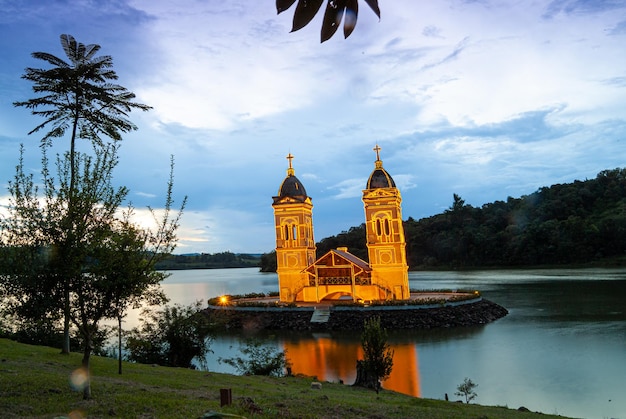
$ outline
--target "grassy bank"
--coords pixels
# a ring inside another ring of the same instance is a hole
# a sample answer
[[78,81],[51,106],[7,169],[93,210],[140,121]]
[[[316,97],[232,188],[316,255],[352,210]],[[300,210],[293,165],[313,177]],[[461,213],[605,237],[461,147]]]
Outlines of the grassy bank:
[[[92,380],[93,400],[83,402],[81,393],[70,386],[70,375],[80,364],[80,354],[60,355],[58,349],[20,344],[0,338],[0,417],[92,417],[197,418],[211,411],[258,418],[294,417],[301,418],[552,418],[557,417],[494,407],[489,407],[415,398],[384,390],[377,396],[375,392],[345,385],[324,383],[321,390],[311,388],[312,378],[296,377],[277,378],[259,377],[244,377],[208,372],[124,363],[123,375],[117,375],[117,360],[98,357],[92,357]],[[220,408],[220,391],[223,387],[232,389],[233,405]]]

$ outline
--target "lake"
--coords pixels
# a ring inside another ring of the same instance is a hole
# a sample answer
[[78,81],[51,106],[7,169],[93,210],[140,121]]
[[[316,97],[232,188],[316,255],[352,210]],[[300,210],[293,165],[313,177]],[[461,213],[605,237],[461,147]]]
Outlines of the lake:
[[[393,373],[382,387],[419,397],[444,399],[446,392],[452,400],[457,400],[456,387],[467,376],[478,385],[476,403],[516,408],[524,406],[533,411],[574,417],[597,418],[626,418],[626,269],[555,269],[551,270],[500,270],[457,272],[409,272],[410,288],[427,290],[463,288],[479,290],[484,297],[507,308],[510,314],[504,318],[484,326],[423,331],[391,331],[389,341],[395,352]],[[316,376],[319,380],[352,383],[355,378],[355,364],[361,353],[358,333],[286,333],[267,336],[269,344],[285,350],[293,365],[293,372]],[[162,285],[172,303],[187,304],[219,295],[277,291],[277,275],[259,273],[256,268],[176,271]],[[217,359],[235,356],[244,337],[237,335],[222,335],[212,343],[213,353],[207,359],[210,371],[233,373],[232,367],[219,363]]]

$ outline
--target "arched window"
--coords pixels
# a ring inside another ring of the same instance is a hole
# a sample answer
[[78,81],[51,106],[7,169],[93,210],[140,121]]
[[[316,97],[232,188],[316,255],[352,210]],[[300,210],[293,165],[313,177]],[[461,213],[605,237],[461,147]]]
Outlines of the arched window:
[[283,243],[283,246],[287,247],[291,247],[295,246],[299,236],[298,231],[298,224],[292,219],[288,220],[285,220],[281,227]]
[[390,242],[392,235],[392,227],[391,222],[387,214],[383,213],[375,214],[375,218],[372,220],[374,232],[379,242]]

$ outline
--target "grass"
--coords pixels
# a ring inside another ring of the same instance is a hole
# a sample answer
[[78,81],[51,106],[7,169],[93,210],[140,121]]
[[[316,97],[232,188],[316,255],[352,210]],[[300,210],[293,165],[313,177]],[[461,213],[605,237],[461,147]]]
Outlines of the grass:
[[[553,416],[524,412],[498,407],[490,407],[416,398],[384,390],[378,395],[372,391],[334,383],[323,383],[321,390],[311,388],[312,379],[307,377],[274,378],[254,376],[238,376],[193,370],[124,363],[122,376],[117,374],[117,360],[92,356],[92,400],[83,401],[81,392],[71,388],[69,376],[80,364],[81,354],[61,355],[58,349],[20,344],[6,339],[0,339],[0,417],[66,417],[77,418],[81,417],[178,418],[199,418],[209,411],[254,418],[473,418],[479,419],[494,418],[557,418]],[[220,391],[223,387],[232,389],[233,404],[220,408]]]

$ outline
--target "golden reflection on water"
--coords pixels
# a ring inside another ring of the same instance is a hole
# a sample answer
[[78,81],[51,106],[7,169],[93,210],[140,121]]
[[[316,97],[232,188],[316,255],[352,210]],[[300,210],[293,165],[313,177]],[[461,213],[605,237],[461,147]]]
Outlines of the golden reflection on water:
[[[356,377],[356,360],[364,358],[361,346],[359,342],[337,341],[329,336],[317,335],[310,339],[303,339],[296,341],[284,341],[283,346],[292,365],[292,373],[315,377],[321,381],[336,381],[341,380],[346,384],[352,384]],[[389,378],[382,383],[383,388],[417,397],[421,397],[417,352],[415,344],[410,343],[404,344],[389,344],[394,351],[394,362],[392,372]]]

